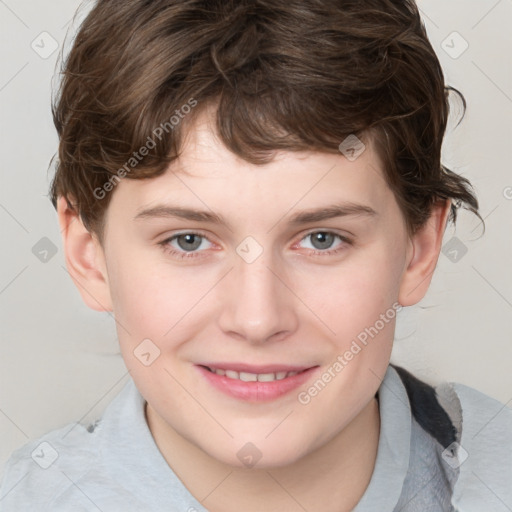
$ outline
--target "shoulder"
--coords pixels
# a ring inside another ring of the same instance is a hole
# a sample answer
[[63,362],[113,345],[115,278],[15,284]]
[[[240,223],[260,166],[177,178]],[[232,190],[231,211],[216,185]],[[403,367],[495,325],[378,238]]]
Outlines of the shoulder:
[[419,424],[439,441],[441,445],[446,446],[454,441],[479,442],[476,438],[482,434],[481,440],[492,437],[491,433],[498,434],[502,440],[512,441],[512,408],[485,394],[480,391],[466,385],[455,382],[445,382],[436,386],[431,385],[421,380],[403,368],[395,365],[391,365],[399,376],[406,390],[411,406],[411,411]]
[[509,406],[510,402],[505,404],[474,388],[457,382],[451,383],[457,394],[466,414],[473,415],[478,411],[479,420],[490,425],[488,416],[491,415],[498,420],[497,426],[501,422],[506,422],[511,420],[512,410]]
[[62,428],[54,430],[38,438],[27,443],[12,453],[4,468],[4,474],[0,488],[0,512],[7,512],[21,510],[25,510],[35,503],[40,505],[42,510],[51,510],[51,504],[58,496],[63,495],[74,487],[74,482],[78,480],[94,466],[96,457],[94,446],[94,431],[90,432],[87,428],[79,424],[70,424]]
[[512,408],[471,387],[458,383],[451,383],[461,403],[462,415],[462,434],[460,442],[458,462],[460,466],[460,474],[454,494],[454,502],[459,506],[461,511],[474,510],[476,502],[487,510],[500,511],[512,511]]
[[442,463],[457,471],[458,475],[453,490],[452,504],[461,512],[470,511],[489,510],[506,512],[512,510],[512,408],[469,386],[454,382],[447,382],[434,386],[422,381],[404,369],[393,365],[404,385],[411,405],[411,411],[415,419],[422,428],[438,441],[443,451],[441,457]]
[[[144,504],[134,495],[137,491],[137,483],[145,475],[137,475],[134,469],[131,447],[139,435],[143,419],[142,397],[138,393],[133,381],[129,380],[124,387],[107,406],[101,418],[92,425],[86,426],[76,423],[54,430],[35,440],[30,441],[12,453],[5,466],[3,479],[0,485],[0,512],[14,512],[37,509],[42,512],[72,511],[85,512],[103,510],[121,510],[128,512],[144,510]],[[126,475],[134,477],[127,483]]]

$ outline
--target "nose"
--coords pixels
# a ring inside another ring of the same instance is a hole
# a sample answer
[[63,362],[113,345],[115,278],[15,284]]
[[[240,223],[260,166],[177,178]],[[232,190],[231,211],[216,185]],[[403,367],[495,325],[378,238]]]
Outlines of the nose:
[[228,275],[222,291],[222,300],[221,313],[218,320],[220,328],[228,335],[244,340],[252,344],[258,344],[268,341],[278,341],[292,334],[297,328],[298,323],[297,310],[299,300],[294,294],[286,275],[286,271],[283,264],[277,266],[269,251],[264,251],[258,258],[250,263],[240,257],[236,256],[233,270]]

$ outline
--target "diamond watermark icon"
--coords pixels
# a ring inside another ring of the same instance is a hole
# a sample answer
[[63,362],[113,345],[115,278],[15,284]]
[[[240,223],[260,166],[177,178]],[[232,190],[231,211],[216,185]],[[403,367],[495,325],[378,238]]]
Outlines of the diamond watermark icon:
[[51,36],[48,32],[44,31],[37,36],[31,43],[31,48],[43,59],[47,59],[56,51],[59,46],[58,42]]
[[350,161],[355,161],[364,151],[366,147],[364,143],[354,134],[350,134],[339,144],[338,148],[341,153]]
[[135,356],[142,364],[146,366],[150,366],[160,355],[160,350],[156,344],[149,339],[144,339],[134,350],[133,352]]
[[43,263],[47,263],[57,252],[57,247],[51,240],[46,237],[42,237],[32,248],[32,253]]
[[452,442],[442,453],[442,457],[445,462],[451,467],[455,469],[461,466],[469,456],[468,452],[457,442]]
[[56,461],[58,457],[58,453],[53,446],[49,443],[45,441],[41,443],[32,451],[31,456],[34,461],[43,469],[47,469]]
[[456,263],[461,260],[468,251],[467,246],[458,238],[454,236],[442,247],[442,252],[448,259],[454,263]]
[[239,256],[247,263],[251,263],[255,261],[263,252],[263,248],[252,236],[248,236],[237,246],[236,251]]
[[448,35],[446,39],[442,41],[441,46],[444,51],[453,59],[457,59],[469,48],[469,44],[463,37],[460,33],[455,31]]
[[252,443],[248,442],[237,452],[237,456],[240,461],[247,467],[251,468],[261,459],[262,455],[261,451]]

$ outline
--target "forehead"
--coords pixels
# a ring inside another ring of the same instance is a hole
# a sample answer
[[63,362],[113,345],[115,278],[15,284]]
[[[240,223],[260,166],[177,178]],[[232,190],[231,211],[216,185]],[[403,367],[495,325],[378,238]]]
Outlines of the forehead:
[[128,208],[136,214],[144,209],[166,203],[222,213],[223,217],[232,216],[273,219],[305,209],[346,202],[364,204],[375,210],[384,210],[395,200],[384,178],[381,162],[372,145],[367,143],[362,153],[354,160],[350,160],[342,153],[335,154],[313,151],[277,151],[272,161],[262,165],[251,164],[233,153],[223,144],[215,128],[215,119],[212,112],[205,109],[188,126],[179,158],[171,163],[167,171],[158,177],[142,180],[123,179],[112,199],[113,204],[123,204],[123,211]]

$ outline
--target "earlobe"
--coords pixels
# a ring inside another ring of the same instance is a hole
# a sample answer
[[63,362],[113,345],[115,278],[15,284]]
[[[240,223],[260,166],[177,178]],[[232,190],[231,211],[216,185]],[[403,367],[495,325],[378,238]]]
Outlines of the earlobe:
[[432,208],[432,212],[428,220],[410,239],[410,248],[407,265],[402,277],[398,300],[402,306],[410,306],[420,302],[428,291],[439,256],[443,238],[451,206],[451,200],[437,202]]
[[78,214],[68,204],[65,197],[58,197],[57,208],[58,218],[61,231],[67,269],[83,299],[87,306],[94,310],[101,311],[112,311],[112,304],[103,249],[96,236],[87,230]]

